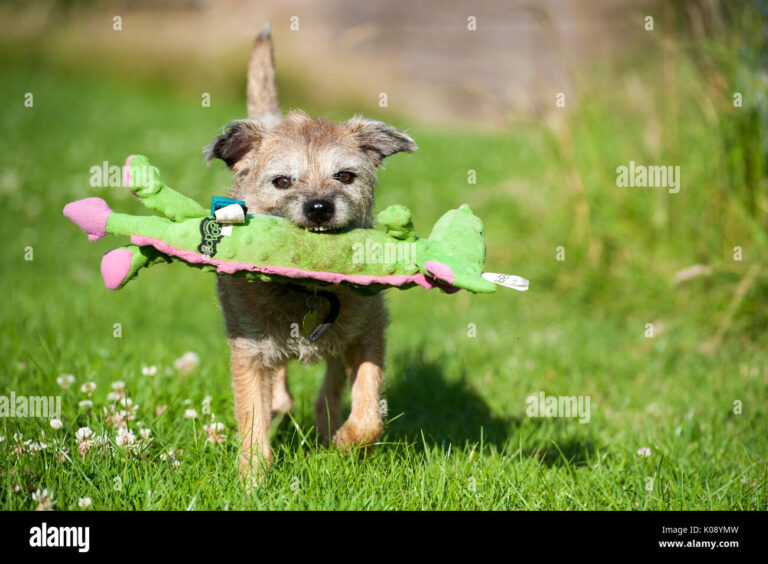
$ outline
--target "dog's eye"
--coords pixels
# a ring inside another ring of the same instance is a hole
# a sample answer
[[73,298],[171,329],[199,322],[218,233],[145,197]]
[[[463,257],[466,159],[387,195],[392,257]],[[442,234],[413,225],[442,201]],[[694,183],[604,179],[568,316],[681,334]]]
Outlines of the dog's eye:
[[286,176],[280,176],[275,178],[272,182],[275,187],[281,189],[287,189],[293,185],[292,179]]
[[351,184],[354,180],[356,176],[355,174],[349,171],[340,171],[334,175],[334,178],[344,184]]

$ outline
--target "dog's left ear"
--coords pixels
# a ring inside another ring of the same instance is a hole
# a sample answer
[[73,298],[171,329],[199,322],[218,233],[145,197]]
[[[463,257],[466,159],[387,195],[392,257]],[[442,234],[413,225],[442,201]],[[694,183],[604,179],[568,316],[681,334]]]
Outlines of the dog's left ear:
[[364,118],[360,116],[355,116],[345,123],[356,139],[361,149],[378,167],[384,158],[399,152],[415,152],[418,148],[413,139],[405,132],[382,122]]
[[223,160],[229,168],[237,172],[243,170],[255,157],[263,137],[262,127],[256,120],[237,120],[229,124],[224,132],[213,140],[204,150],[206,160],[209,164],[215,157]]

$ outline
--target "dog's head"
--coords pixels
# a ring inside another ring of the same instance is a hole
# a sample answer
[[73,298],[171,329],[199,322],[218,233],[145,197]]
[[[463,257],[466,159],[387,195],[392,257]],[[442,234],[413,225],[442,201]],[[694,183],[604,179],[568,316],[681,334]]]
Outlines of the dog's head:
[[343,124],[312,117],[301,111],[296,111],[270,127],[254,120],[236,120],[205,149],[208,162],[215,158],[223,160],[236,176],[231,196],[245,201],[249,211],[285,217],[299,226],[316,231],[329,231],[350,227],[371,227],[376,171],[384,158],[399,152],[414,152],[418,147],[406,133],[384,123],[355,116]]

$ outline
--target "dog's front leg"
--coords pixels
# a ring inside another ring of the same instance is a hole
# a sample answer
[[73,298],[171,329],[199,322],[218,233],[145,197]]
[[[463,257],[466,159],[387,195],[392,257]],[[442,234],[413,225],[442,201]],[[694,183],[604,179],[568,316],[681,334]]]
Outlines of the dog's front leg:
[[253,354],[248,344],[235,340],[231,345],[231,365],[236,413],[241,435],[241,453],[240,462],[241,478],[259,477],[264,469],[273,461],[269,443],[269,431],[271,419],[272,397],[272,386],[275,368],[264,366]]
[[351,412],[349,418],[334,437],[334,443],[340,450],[348,450],[357,446],[368,446],[375,442],[383,432],[383,423],[379,405],[382,379],[384,347],[383,334],[380,339],[376,339],[366,344],[352,344],[347,351],[347,365],[350,371],[351,385]]
[[272,388],[272,406],[271,404],[272,417],[276,417],[280,414],[288,413],[293,414],[293,399],[290,393],[288,383],[286,366],[283,365],[276,368],[273,375]]

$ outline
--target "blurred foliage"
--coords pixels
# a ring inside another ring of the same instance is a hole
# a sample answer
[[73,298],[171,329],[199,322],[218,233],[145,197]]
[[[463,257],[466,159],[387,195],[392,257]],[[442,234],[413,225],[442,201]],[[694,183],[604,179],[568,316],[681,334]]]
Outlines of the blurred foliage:
[[[551,121],[549,143],[572,215],[572,231],[565,245],[579,266],[568,279],[560,280],[560,288],[598,305],[611,295],[610,309],[620,308],[624,299],[655,309],[673,292],[701,302],[688,313],[703,323],[716,323],[751,265],[758,263],[760,274],[738,305],[743,329],[750,327],[749,338],[759,339],[765,328],[766,269],[765,265],[768,204],[766,166],[768,151],[768,75],[766,71],[766,2],[698,2],[658,3],[654,28],[643,45],[617,55],[614,60],[571,71],[577,83],[578,106],[563,119]],[[662,188],[616,188],[616,167],[630,163],[681,166],[681,191],[672,195]],[[710,279],[691,281],[676,289],[670,286],[676,271],[697,263],[709,264],[715,273]],[[743,248],[743,262],[734,261],[734,247]]]

